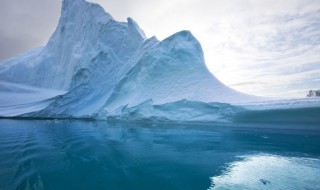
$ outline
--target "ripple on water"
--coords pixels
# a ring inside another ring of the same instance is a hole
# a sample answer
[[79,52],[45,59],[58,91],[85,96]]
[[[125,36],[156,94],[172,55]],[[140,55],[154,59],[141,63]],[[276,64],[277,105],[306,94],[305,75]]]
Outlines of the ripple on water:
[[[217,128],[210,126],[180,126],[160,124],[153,126],[146,126],[142,124],[108,124],[104,122],[92,122],[63,120],[59,121],[30,121],[2,120],[0,127],[0,190],[34,190],[39,189],[54,190],[75,189],[79,190],[96,189],[109,189],[113,190],[132,189],[183,189],[187,190],[200,189],[207,189],[212,181],[212,189],[225,189],[229,186],[233,188],[226,189],[279,189],[304,186],[316,189],[319,184],[315,179],[319,174],[320,134],[303,132],[285,133],[266,130],[238,129],[223,127]],[[240,188],[239,183],[244,184],[246,188]],[[240,155],[250,155],[243,157],[237,157]],[[227,170],[222,169],[226,164]]]
[[17,185],[16,188],[18,190],[44,190],[44,185],[42,179],[40,175],[33,175],[31,176],[30,176]]

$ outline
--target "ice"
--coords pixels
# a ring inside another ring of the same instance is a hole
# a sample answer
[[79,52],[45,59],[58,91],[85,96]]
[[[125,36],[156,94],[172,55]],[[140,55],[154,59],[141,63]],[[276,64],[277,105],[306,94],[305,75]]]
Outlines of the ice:
[[116,87],[114,92],[106,104],[106,111],[111,111],[123,105],[135,106],[147,100],[152,99],[155,104],[161,104],[178,101],[184,99],[192,101],[213,102],[237,102],[258,100],[258,97],[251,96],[237,92],[227,87],[215,78],[208,70],[205,65],[202,49],[199,43],[189,31],[181,31],[169,37],[156,45],[145,54],[141,58],[137,63],[122,79]]
[[40,88],[35,87],[21,84],[13,83],[6,82],[0,81],[0,111],[1,115],[6,117],[11,116],[15,116],[31,112],[37,111],[43,109],[49,105],[53,100],[52,98],[66,93],[65,91]]
[[320,90],[310,90],[308,94],[307,93],[307,97],[320,97]]
[[[57,114],[62,115],[77,116],[92,115],[93,112],[98,111],[105,102],[111,92],[118,81],[135,63],[135,61],[148,45],[145,43],[146,39],[142,31],[132,19],[128,19],[128,23],[117,22],[98,5],[81,0],[64,0],[60,20],[56,30],[45,47],[35,50],[1,63],[0,68],[0,79],[7,82],[22,84],[43,88],[66,91],[67,93],[54,99],[53,103],[46,108],[52,115]],[[45,117],[49,115],[41,115]]]
[[235,106],[225,103],[208,103],[193,101],[184,100],[180,100],[176,102],[172,102],[159,105],[154,105],[154,101],[150,100],[142,103],[136,106],[131,107],[125,106],[121,107],[114,111],[108,114],[108,119],[113,120],[134,121],[157,122],[164,122],[187,123],[203,124],[218,123],[225,123],[233,121],[233,116],[244,111],[244,109],[240,107]]
[[[260,119],[267,121],[272,120],[260,116],[262,110],[284,110],[301,109],[305,111],[303,121],[308,119],[309,108],[316,109],[315,114],[319,113],[319,100],[312,99],[306,100],[276,100],[244,94],[231,89],[219,81],[206,67],[203,52],[200,44],[190,31],[180,31],[159,42],[156,37],[147,38],[143,31],[132,18],[128,18],[127,22],[117,22],[100,5],[81,0],[63,0],[62,5],[61,17],[58,26],[46,45],[10,59],[0,64],[0,116],[56,118],[78,118],[111,119],[131,121],[212,123],[217,122],[252,121],[247,115],[255,117],[257,112]],[[283,121],[290,121],[291,114],[283,117]],[[314,115],[309,114],[311,121],[318,122]]]

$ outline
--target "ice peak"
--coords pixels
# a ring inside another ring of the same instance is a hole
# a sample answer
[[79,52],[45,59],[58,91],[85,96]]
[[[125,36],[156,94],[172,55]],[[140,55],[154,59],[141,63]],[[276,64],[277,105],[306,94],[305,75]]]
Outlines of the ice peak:
[[63,0],[63,3],[72,3],[81,2],[85,2],[85,0]]
[[62,11],[67,10],[65,9],[69,9],[70,6],[71,8],[74,4],[83,3],[86,1],[84,0],[63,0],[62,5]]
[[81,19],[86,15],[89,16],[91,15],[94,19],[98,20],[103,17],[108,19],[112,19],[112,16],[106,12],[105,11],[100,5],[82,0],[63,0],[62,5],[62,10],[61,14],[62,18],[67,18],[72,20]]
[[199,42],[197,40],[189,30],[184,30],[180,31],[170,36],[165,40],[167,40],[171,39],[171,40],[175,39],[176,40],[182,40],[182,39],[186,41],[195,41]]
[[188,51],[192,49],[193,51],[201,54],[202,56],[203,52],[202,48],[201,46],[197,39],[196,39],[190,31],[186,30],[182,30],[182,31],[176,33],[172,35],[165,39],[161,42],[162,44],[175,49],[188,49]]
[[146,39],[146,36],[144,32],[138,25],[131,17],[129,17],[127,18],[128,24],[128,26],[135,30],[142,38]]

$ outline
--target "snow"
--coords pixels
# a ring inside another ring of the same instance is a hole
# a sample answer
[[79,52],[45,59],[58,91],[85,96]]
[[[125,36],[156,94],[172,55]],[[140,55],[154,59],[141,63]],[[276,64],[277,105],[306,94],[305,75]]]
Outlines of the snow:
[[0,64],[0,116],[34,117],[53,118],[86,118],[134,121],[169,122],[193,122],[197,123],[224,122],[239,120],[249,120],[242,114],[252,111],[314,107],[319,108],[320,100],[274,100],[240,93],[226,86],[211,74],[206,66],[201,46],[195,37],[188,31],[181,31],[176,33],[164,40],[159,42],[156,37],[147,38],[143,31],[132,18],[128,18],[127,22],[117,22],[97,4],[92,3],[82,0],[63,0],[61,16],[58,26],[46,45],[10,59]]
[[1,116],[15,116],[43,109],[49,105],[53,101],[52,98],[66,93],[65,91],[61,91],[49,89],[39,88],[31,86],[24,85],[22,84],[12,83],[0,81],[0,110]]

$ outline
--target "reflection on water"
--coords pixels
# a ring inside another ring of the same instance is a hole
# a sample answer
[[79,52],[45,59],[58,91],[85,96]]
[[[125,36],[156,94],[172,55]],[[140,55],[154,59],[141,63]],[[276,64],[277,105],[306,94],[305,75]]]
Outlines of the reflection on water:
[[320,160],[316,159],[299,157],[288,157],[273,155],[253,155],[241,157],[244,160],[233,162],[231,163],[221,176],[212,177],[212,185],[209,189],[214,190],[225,189],[240,190],[275,189],[279,190],[296,189],[320,189]]
[[[268,188],[277,189],[295,187],[307,187],[311,189],[319,189],[319,184],[316,180],[316,176],[319,176],[320,140],[320,131],[294,131],[254,129],[254,125],[247,129],[242,126],[189,126],[166,124],[128,124],[100,122],[61,120],[0,120],[0,190],[20,189],[25,190],[83,190],[94,189],[122,190],[132,189],[145,190],[181,189],[188,190],[213,188],[214,189],[223,189],[230,185],[245,185],[245,189],[259,187],[258,189]],[[272,183],[263,184],[260,179],[268,180]]]

